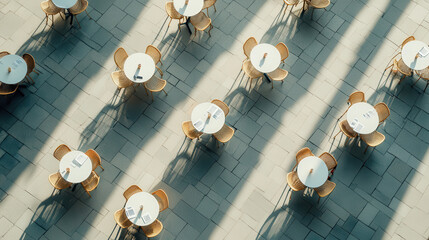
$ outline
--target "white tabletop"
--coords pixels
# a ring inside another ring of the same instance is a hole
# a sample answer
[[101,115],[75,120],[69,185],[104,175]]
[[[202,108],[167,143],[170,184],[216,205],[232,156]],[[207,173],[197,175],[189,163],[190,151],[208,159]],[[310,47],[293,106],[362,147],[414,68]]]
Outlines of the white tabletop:
[[[310,156],[301,160],[297,168],[298,177],[304,185],[311,188],[315,188],[319,187],[325,183],[328,177],[329,172],[327,166],[323,160],[315,156]],[[310,173],[311,168],[314,170]]]
[[67,9],[68,9],[74,6],[77,2],[77,0],[52,0],[53,4],[60,8]]
[[[124,71],[127,78],[136,83],[142,83],[147,81],[154,75],[155,71],[155,64],[152,58],[148,55],[144,53],[136,53],[131,55],[126,59],[126,60],[124,64]],[[141,68],[139,71],[138,68],[138,64],[141,64]],[[141,79],[134,76],[138,75],[142,77]]]
[[[133,224],[140,226],[145,226],[149,225],[154,222],[157,218],[159,214],[159,206],[158,202],[155,197],[151,194],[146,192],[141,192],[134,194],[130,197],[126,203],[125,210],[130,207],[132,207],[136,213],[136,216],[131,218],[128,216],[128,212],[126,210],[126,215]],[[148,212],[150,216],[150,220],[146,222],[143,220],[142,216],[145,216]],[[140,209],[143,204],[143,210]]]
[[191,17],[199,13],[202,9],[204,4],[204,0],[189,0],[188,5],[185,5],[185,1],[187,0],[173,0],[173,4],[176,10],[181,14],[187,17]]
[[[72,151],[63,156],[63,157],[60,162],[59,167],[60,173],[63,178],[67,181],[71,183],[78,183],[82,182],[87,179],[90,175],[92,171],[92,163],[85,153],[78,151]],[[79,166],[72,161],[80,154],[82,154],[86,156],[87,157],[86,161],[81,165],[83,166]],[[68,173],[66,172],[66,168],[70,168],[70,172]]]
[[[196,127],[197,128],[195,124],[200,120],[204,123],[204,127],[202,128],[201,132],[208,134],[212,134],[218,132],[223,126],[225,122],[225,115],[221,108],[214,104],[209,102],[205,102],[205,103],[198,104],[193,110],[191,116],[191,120],[195,128]],[[209,119],[208,117],[208,111],[212,106],[216,108],[216,110],[220,110],[220,114],[218,115],[216,119],[213,115]]]
[[[268,73],[272,72],[278,68],[281,62],[281,57],[280,53],[275,46],[269,44],[263,43],[264,44],[259,44],[254,47],[251,52],[250,57],[251,62],[254,67],[259,71],[263,73]],[[263,57],[266,52],[267,54],[266,58]]]
[[403,60],[406,65],[412,69],[417,70],[421,70],[429,66],[429,54],[424,57],[419,57],[416,59],[415,57],[422,48],[427,46],[429,45],[425,43],[420,41],[415,40],[415,41],[408,42],[403,48],[401,53],[402,57]]
[[[0,59],[0,82],[7,84],[16,84],[20,82],[25,78],[27,71],[27,65],[24,59],[21,57],[17,55],[7,55],[1,58]],[[8,71],[9,66],[11,68],[11,72]]]
[[[371,105],[365,102],[360,102],[352,105],[347,112],[347,120],[349,124],[353,129],[356,132],[360,134],[369,134],[375,131],[379,124],[379,118],[375,108]],[[356,126],[359,124],[364,125],[361,127]],[[357,118],[357,124],[356,124],[356,120]]]

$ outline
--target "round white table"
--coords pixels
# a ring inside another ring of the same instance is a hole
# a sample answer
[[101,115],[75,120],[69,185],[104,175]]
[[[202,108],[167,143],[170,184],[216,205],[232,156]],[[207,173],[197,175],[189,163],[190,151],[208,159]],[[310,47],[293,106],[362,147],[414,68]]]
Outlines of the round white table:
[[[253,66],[259,71],[263,73],[268,73],[272,72],[278,68],[281,62],[281,57],[280,53],[274,45],[263,43],[259,44],[253,48],[250,54],[250,60]],[[265,53],[268,55],[264,58]]]
[[[379,124],[379,120],[378,113],[372,105],[365,102],[354,103],[348,110],[347,113],[347,121],[354,131],[360,134],[369,134],[375,131]],[[363,126],[358,126],[360,124]]]
[[191,17],[199,13],[202,9],[204,4],[204,0],[189,0],[188,5],[185,5],[185,1],[187,0],[173,0],[173,4],[175,9],[182,15],[187,17]]
[[[298,176],[301,182],[306,186],[312,188],[316,188],[321,186],[327,181],[329,172],[327,166],[323,160],[315,156],[310,156],[301,160],[298,165],[297,170]],[[309,172],[313,169],[311,173]]]
[[425,43],[420,41],[414,40],[415,41],[408,42],[403,48],[401,52],[402,58],[405,64],[409,67],[414,70],[421,70],[429,66],[429,55],[428,53],[425,57],[421,57],[415,58],[416,56],[423,47],[428,47],[428,44]]
[[[17,55],[7,55],[1,58],[0,59],[0,82],[7,84],[16,84],[20,82],[25,78],[27,71],[27,65],[24,59],[21,57]],[[11,68],[11,72],[8,71],[9,66]]]
[[[124,64],[124,71],[127,78],[136,83],[142,83],[148,81],[155,73],[155,64],[152,58],[148,55],[144,53],[137,53],[130,55],[126,60]],[[139,64],[141,64],[141,68],[139,70],[138,67]]]
[[[92,163],[88,156],[84,153],[79,151],[72,151],[63,156],[63,157],[60,162],[59,167],[60,173],[63,178],[68,182],[73,183],[80,183],[87,179],[90,175],[92,171]],[[75,163],[74,159],[80,155],[83,155],[87,158],[83,163],[81,166],[80,165]],[[70,171],[71,172],[67,173],[66,169],[70,167]]]
[[[201,132],[208,134],[212,134],[218,132],[223,126],[225,122],[225,115],[221,108],[214,104],[209,102],[205,102],[205,103],[198,104],[193,110],[191,116],[191,120],[195,128],[198,130],[198,122],[202,121],[204,125],[203,126]],[[213,114],[209,119],[208,116],[208,110],[213,107],[216,111],[220,111],[216,118]]]
[[[146,192],[141,192],[134,194],[130,197],[126,203],[125,210],[128,219],[134,224],[140,226],[145,226],[149,225],[154,222],[157,218],[159,214],[159,206],[158,202],[155,197],[151,194]],[[127,209],[131,207],[134,211],[136,216],[130,217],[129,216]],[[149,213],[150,218],[147,222],[142,218],[148,216]],[[143,210],[141,210],[141,206],[143,206]]]
[[77,0],[52,0],[52,2],[53,2],[55,6],[60,7],[58,8],[68,9],[74,6],[77,2]]

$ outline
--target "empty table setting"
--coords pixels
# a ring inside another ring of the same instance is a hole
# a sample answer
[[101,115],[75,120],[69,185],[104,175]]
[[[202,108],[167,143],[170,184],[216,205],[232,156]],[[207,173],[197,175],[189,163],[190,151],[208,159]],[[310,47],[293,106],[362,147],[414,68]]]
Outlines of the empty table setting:
[[83,182],[89,177],[92,171],[92,163],[88,156],[84,153],[80,151],[70,151],[62,157],[59,166],[59,171],[61,175],[66,181],[74,184]]
[[131,55],[125,60],[124,67],[124,72],[127,78],[136,83],[143,83],[147,81],[152,78],[155,73],[155,63],[152,57],[147,54],[143,53],[135,53]]
[[429,49],[428,44],[425,43],[421,41],[415,40],[414,40],[405,44],[401,52],[402,58],[405,64],[409,67],[414,70],[421,70],[429,66]]
[[193,125],[197,131],[209,134],[217,133],[223,126],[225,122],[225,114],[220,107],[215,104],[209,102],[205,102],[197,105],[192,111],[191,120]]
[[379,118],[376,109],[372,105],[365,102],[360,102],[352,105],[347,112],[347,121],[350,126],[356,133],[361,134],[369,134],[375,131],[379,124]]
[[181,24],[186,24],[187,27],[189,32],[192,33],[192,32],[189,26],[190,18],[200,13],[203,8],[204,2],[204,0],[173,0],[173,3],[174,7],[179,13],[187,18],[186,22]]
[[1,58],[0,59],[0,82],[11,85],[16,84],[22,81],[25,77],[27,73],[27,65],[24,59],[18,55],[14,55],[10,54],[12,55],[7,55]]
[[306,186],[310,188],[315,188],[319,187],[325,183],[328,178],[329,172],[327,166],[323,160],[318,157],[314,156],[308,156],[300,161],[297,168],[297,173],[300,181]]
[[160,209],[159,208],[159,204],[156,198],[152,194],[145,192],[139,192],[134,194],[130,197],[126,203],[125,210],[126,215],[129,220],[134,224],[140,226],[147,226],[154,222],[157,218],[159,214]]
[[255,46],[251,51],[250,56],[250,60],[255,69],[263,73],[269,83],[271,80],[267,74],[268,73],[275,71],[279,66],[281,62],[281,57],[280,53],[275,46],[266,43],[262,43]]

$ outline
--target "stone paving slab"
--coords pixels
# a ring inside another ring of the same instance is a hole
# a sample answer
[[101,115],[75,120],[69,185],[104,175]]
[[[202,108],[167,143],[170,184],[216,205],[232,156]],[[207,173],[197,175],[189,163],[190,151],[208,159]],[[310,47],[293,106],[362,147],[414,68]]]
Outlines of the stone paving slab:
[[[399,77],[384,70],[406,36],[413,35],[419,40],[429,43],[429,2],[412,0],[333,0],[326,10],[315,9],[311,20],[311,10],[300,16],[302,4],[286,9],[281,0],[220,0],[208,11],[214,27],[210,38],[206,32],[190,36],[184,26],[179,32],[176,19],[168,26],[169,20],[164,9],[165,1],[143,0],[112,1],[91,0],[87,9],[91,19],[84,13],[77,16],[82,28],[72,27],[58,16],[46,26],[39,2],[0,0],[0,50],[18,54],[30,53],[35,57],[39,74],[30,74],[36,82],[21,91],[25,94],[0,99],[0,239],[145,239],[144,234],[133,228],[126,232],[116,227],[112,214],[126,203],[121,193],[129,186],[135,183],[148,193],[162,187],[170,198],[170,207],[158,216],[164,225],[163,231],[156,239],[429,239],[428,213],[429,157],[429,94],[423,92],[424,80],[412,86],[417,76],[407,78],[399,85]],[[166,94],[154,92],[154,102],[141,86],[117,92],[109,74],[116,70],[113,55],[117,47],[124,47],[128,53],[143,52],[150,43],[161,49]],[[356,140],[346,144],[344,136],[332,137],[338,132],[338,119],[347,108],[347,96],[357,90],[364,91],[368,103],[386,102],[392,115],[377,129],[387,137],[384,143],[364,154],[365,144]],[[51,154],[62,143],[83,151],[93,148],[100,154],[105,171],[97,171],[101,177],[100,185],[88,196],[79,185],[76,191],[67,190],[55,191],[46,178],[58,170],[58,162]],[[317,204],[317,193],[289,192],[285,178],[294,165],[296,151],[307,146],[317,155],[329,151],[338,159],[338,166],[332,179],[336,184],[334,191]],[[276,44],[284,41],[291,54],[281,66],[290,73],[283,83],[275,82],[273,88],[263,80],[253,81],[252,88],[240,68],[244,57],[242,45],[252,35],[258,42]],[[234,137],[225,145],[218,148],[213,138],[204,135],[198,142],[185,139],[180,124],[189,120],[193,109],[198,103],[220,98],[231,107],[226,123],[235,129]]]

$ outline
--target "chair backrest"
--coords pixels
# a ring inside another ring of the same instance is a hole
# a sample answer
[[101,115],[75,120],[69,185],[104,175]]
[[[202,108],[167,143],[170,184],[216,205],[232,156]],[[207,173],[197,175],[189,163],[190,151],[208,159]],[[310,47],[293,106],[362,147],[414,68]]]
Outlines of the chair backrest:
[[71,186],[71,183],[67,182],[61,175],[59,172],[58,172],[50,175],[48,179],[49,179],[49,181],[54,188],[59,190],[67,188]]
[[170,2],[166,2],[165,7],[165,9],[170,18],[175,19],[180,19],[184,17],[183,15],[182,15],[175,9],[174,4],[171,0]]
[[158,189],[151,194],[155,196],[156,196],[159,204],[160,210],[160,212],[163,211],[168,208],[169,204],[168,196],[167,195],[164,190],[160,189]]
[[121,47],[117,49],[114,54],[114,59],[115,63],[119,69],[123,70],[125,61],[127,59],[128,55],[124,48]]
[[297,164],[303,159],[310,156],[314,156],[314,155],[308,147],[304,147],[306,148],[303,148],[297,152],[296,156],[296,160]]
[[335,158],[329,153],[327,152],[325,152],[323,153],[318,157],[324,161],[328,168],[328,170],[332,170],[333,169],[337,166],[337,162]]
[[101,159],[99,155],[95,150],[91,149],[90,149],[88,150],[87,150],[85,154],[91,159],[92,165],[92,171],[94,171],[97,167],[101,165]]
[[92,171],[90,175],[86,180],[81,183],[85,190],[88,192],[93,190],[97,187],[99,183],[100,177],[95,171]]
[[286,59],[289,55],[289,51],[287,47],[284,43],[281,42],[279,43],[275,46],[280,53],[281,57],[281,59],[282,61]]
[[144,191],[141,188],[136,185],[133,185],[131,186],[127,189],[124,191],[123,195],[126,200],[127,202],[129,198],[136,193]]
[[10,53],[6,51],[2,51],[1,53],[0,51],[0,58],[1,58],[7,55],[10,55]]
[[377,131],[374,131],[374,132],[370,134],[364,135],[361,136],[362,140],[368,145],[374,147],[379,145],[384,142],[385,138],[385,136],[381,133]]
[[314,189],[318,194],[320,197],[324,197],[330,194],[334,189],[336,185],[335,183],[328,180],[323,184],[323,185],[319,187]]
[[0,84],[0,95],[7,95],[15,93],[18,89],[19,87],[19,83],[17,84],[11,84],[13,85],[7,84]]
[[31,73],[34,70],[35,66],[35,60],[33,56],[27,53],[24,53],[22,57],[25,61],[27,65],[27,74]]
[[125,210],[124,208],[121,209],[116,211],[114,215],[115,222],[122,228],[127,228],[131,226],[132,224],[132,223],[128,218],[126,215]]
[[246,60],[243,64],[243,69],[246,75],[251,78],[255,78],[259,77],[263,75],[263,73],[259,72],[252,64],[250,60]]
[[67,146],[68,145],[62,144],[58,146],[55,150],[53,154],[53,155],[56,159],[60,161],[64,155],[71,151],[71,149]]
[[229,112],[229,108],[227,104],[222,101],[218,99],[215,99],[210,102],[216,105],[220,108],[221,108],[224,113],[225,117],[227,116]]
[[427,81],[429,81],[429,67],[426,68],[422,70],[417,71],[415,72],[419,75],[418,76]]
[[384,122],[389,116],[390,115],[390,111],[388,107],[384,102],[377,103],[374,107],[376,110],[378,114],[379,120],[380,123]]
[[404,40],[401,45],[401,50],[408,42],[416,40],[415,39],[415,37],[414,36],[410,36]]
[[290,188],[294,191],[300,191],[304,189],[305,189],[306,186],[301,182],[296,171],[292,171],[287,174],[287,182]]
[[142,227],[142,229],[145,234],[148,238],[151,238],[157,236],[162,231],[163,227],[163,226],[162,222],[157,219],[154,222],[148,226],[146,226]]
[[245,55],[246,55],[247,58],[250,58],[250,55],[251,51],[258,43],[254,37],[250,37],[250,38],[246,40],[243,46],[243,50]]
[[359,91],[355,92],[353,92],[349,97],[348,101],[351,105],[359,102],[365,102],[365,96],[363,92]]
[[197,138],[203,133],[198,132],[195,128],[192,123],[192,121],[187,121],[182,123],[182,129],[184,133],[188,138],[193,139]]
[[155,66],[159,61],[160,63],[161,57],[161,53],[159,49],[152,45],[148,45],[146,49],[145,53],[151,56],[153,59],[155,63]]

